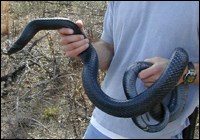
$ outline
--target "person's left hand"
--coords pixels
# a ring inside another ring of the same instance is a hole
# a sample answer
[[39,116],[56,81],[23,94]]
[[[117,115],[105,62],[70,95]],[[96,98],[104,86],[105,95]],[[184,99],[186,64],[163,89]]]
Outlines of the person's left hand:
[[158,57],[152,57],[154,58],[145,59],[144,61],[153,63],[154,64],[150,67],[146,69],[141,71],[139,74],[139,78],[143,81],[145,86],[148,87],[150,87],[153,83],[157,81],[166,67],[169,61],[169,59]]

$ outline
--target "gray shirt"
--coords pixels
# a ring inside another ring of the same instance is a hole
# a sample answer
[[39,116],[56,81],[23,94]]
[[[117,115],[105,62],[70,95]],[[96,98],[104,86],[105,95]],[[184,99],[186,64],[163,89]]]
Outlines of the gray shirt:
[[[177,47],[182,47],[188,52],[190,61],[198,63],[199,61],[199,1],[179,1],[181,2],[173,1],[117,1],[115,2],[110,2],[105,15],[103,33],[101,39],[108,43],[112,44],[114,48],[114,54],[113,58],[102,85],[102,90],[111,97],[118,99],[126,99],[122,85],[122,81],[123,75],[127,67],[137,61],[142,61],[147,58],[158,57],[170,58],[173,50]],[[124,137],[129,138],[168,138],[177,134],[183,130],[188,124],[186,118],[192,113],[194,109],[199,103],[199,88],[197,85],[191,84],[189,88],[186,106],[184,110],[178,119],[169,123],[161,132],[152,133],[144,132],[135,125],[130,118],[120,118],[109,115],[96,108],[93,113],[94,122],[99,124],[94,126],[100,126],[112,132]],[[146,89],[140,80],[137,84],[138,93],[139,92]],[[101,129],[100,127],[96,129]]]

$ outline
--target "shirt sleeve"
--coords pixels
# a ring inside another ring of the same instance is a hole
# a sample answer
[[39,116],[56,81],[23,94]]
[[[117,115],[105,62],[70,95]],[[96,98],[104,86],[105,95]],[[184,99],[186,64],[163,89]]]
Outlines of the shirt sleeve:
[[110,44],[113,44],[113,2],[109,2],[104,18],[103,27],[103,32],[101,36],[101,39],[106,42]]

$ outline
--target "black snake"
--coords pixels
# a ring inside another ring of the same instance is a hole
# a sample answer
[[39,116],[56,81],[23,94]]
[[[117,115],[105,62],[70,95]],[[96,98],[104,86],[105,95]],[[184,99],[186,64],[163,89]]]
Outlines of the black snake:
[[[109,114],[114,116],[127,118],[131,117],[142,129],[146,131],[153,132],[160,131],[163,127],[160,128],[156,127],[156,129],[151,131],[147,130],[140,126],[141,125],[140,121],[137,117],[151,110],[161,102],[167,94],[171,92],[175,88],[176,84],[180,78],[184,71],[187,65],[188,61],[188,55],[184,49],[180,48],[176,48],[170,58],[169,64],[159,79],[150,87],[146,90],[134,97],[133,96],[132,92],[136,92],[134,86],[131,82],[132,81],[136,80],[138,73],[142,70],[147,68],[151,66],[151,64],[144,62],[139,62],[129,69],[127,71],[124,77],[123,83],[125,91],[127,91],[127,100],[118,100],[110,97],[103,92],[100,87],[97,80],[98,74],[98,59],[97,54],[91,43],[89,43],[89,47],[79,55],[84,65],[82,74],[82,78],[83,86],[88,97],[94,105],[103,111]],[[75,34],[82,34],[86,38],[84,34],[76,24],[69,20],[64,18],[40,18],[32,21],[26,26],[19,38],[7,52],[8,56],[19,51],[25,47],[27,43],[31,40],[38,31],[43,30],[54,30],[59,29],[64,27],[73,29]],[[169,120],[169,113],[165,110],[165,116],[163,120]],[[151,111],[156,118],[156,111]],[[166,121],[162,125],[166,126]],[[149,129],[154,129],[153,127]]]

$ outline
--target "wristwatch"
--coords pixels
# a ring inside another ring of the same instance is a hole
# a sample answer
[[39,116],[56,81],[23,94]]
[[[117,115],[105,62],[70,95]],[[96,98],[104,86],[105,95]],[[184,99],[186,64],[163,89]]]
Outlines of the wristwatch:
[[186,74],[185,73],[183,80],[184,78],[184,83],[193,83],[195,80],[197,75],[195,69],[195,68],[192,62],[188,62],[188,70]]

